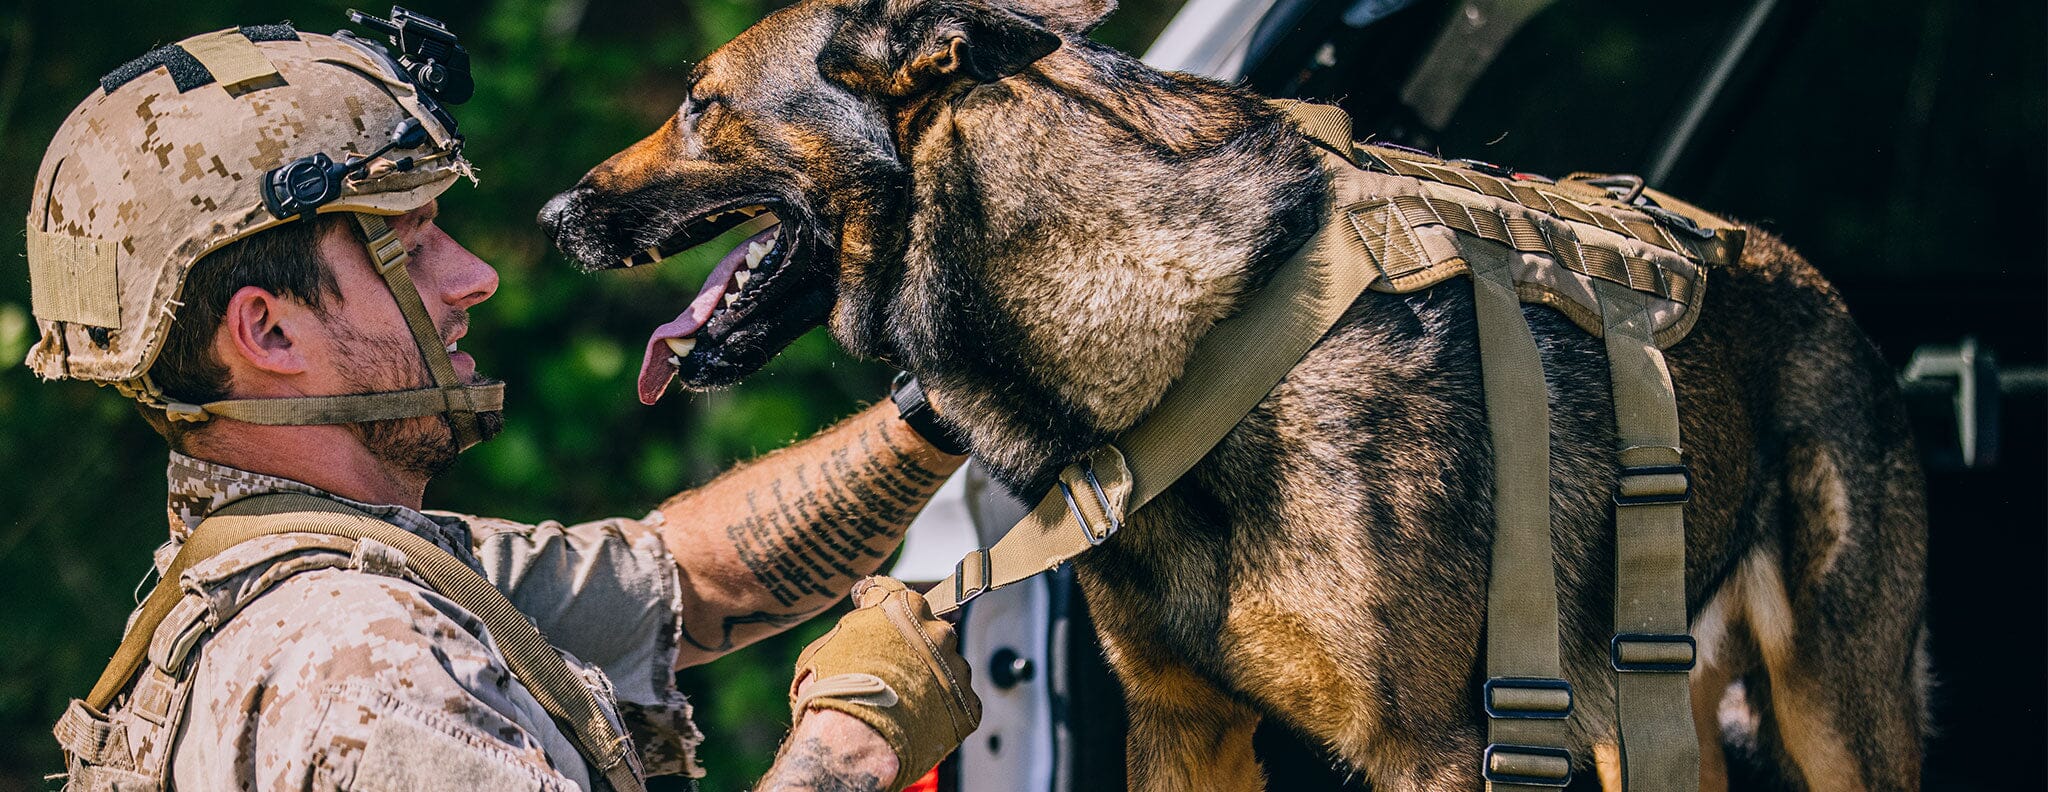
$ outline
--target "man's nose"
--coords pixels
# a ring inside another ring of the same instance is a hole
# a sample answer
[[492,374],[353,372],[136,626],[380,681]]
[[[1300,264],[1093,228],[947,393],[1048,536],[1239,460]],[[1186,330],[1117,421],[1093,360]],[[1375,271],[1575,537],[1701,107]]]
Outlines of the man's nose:
[[451,240],[452,254],[442,267],[445,274],[440,280],[440,299],[445,303],[455,307],[465,309],[482,302],[493,295],[499,286],[499,276],[494,268],[459,243]]

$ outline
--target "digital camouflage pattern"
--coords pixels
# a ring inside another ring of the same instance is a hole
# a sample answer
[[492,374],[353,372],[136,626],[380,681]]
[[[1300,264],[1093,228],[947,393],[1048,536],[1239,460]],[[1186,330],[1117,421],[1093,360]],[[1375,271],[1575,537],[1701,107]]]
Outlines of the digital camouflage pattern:
[[[182,579],[187,595],[154,636],[148,668],[103,722],[76,704],[57,728],[60,743],[90,767],[73,766],[72,790],[155,788],[160,779],[184,789],[448,788],[562,790],[598,788],[575,746],[514,676],[479,618],[411,577],[401,552],[379,542],[282,534],[241,544],[189,570]],[[237,499],[275,491],[329,497],[427,539],[484,574],[537,623],[587,684],[633,737],[646,774],[703,775],[693,755],[701,736],[672,680],[680,619],[678,570],[654,529],[660,519],[614,519],[569,526],[550,521],[534,525],[354,502],[287,480],[173,454],[169,470],[171,541],[157,553],[159,571],[204,516]]]
[[137,378],[153,363],[174,316],[185,275],[200,257],[235,240],[286,222],[265,210],[259,185],[268,169],[321,152],[339,160],[383,147],[396,123],[417,117],[433,139],[407,171],[376,165],[346,183],[341,197],[318,211],[396,215],[424,205],[472,169],[459,155],[455,137],[418,103],[412,85],[391,75],[371,55],[334,37],[299,32],[291,39],[251,42],[232,29],[180,41],[183,50],[227,49],[248,57],[235,64],[274,75],[237,82],[214,82],[181,91],[170,72],[160,65],[109,91],[97,88],[67,118],[46,151],[30,199],[27,223],[33,300],[42,337],[26,361],[42,378],[78,378],[107,383]]

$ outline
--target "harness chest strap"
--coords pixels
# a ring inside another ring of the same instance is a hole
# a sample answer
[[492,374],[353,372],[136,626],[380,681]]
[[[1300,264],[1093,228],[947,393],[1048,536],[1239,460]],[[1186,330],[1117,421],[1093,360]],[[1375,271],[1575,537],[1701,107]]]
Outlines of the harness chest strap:
[[1625,788],[1638,791],[1693,792],[1699,784],[1699,747],[1693,719],[1689,674],[1696,662],[1696,645],[1690,633],[1686,603],[1684,503],[1689,496],[1689,476],[1682,457],[1675,392],[1663,354],[1650,340],[1641,296],[1619,287],[1603,287],[1598,291],[1608,326],[1605,336],[1616,419],[1619,466],[1615,502],[1616,535],[1614,633],[1610,643],[1610,664],[1617,673],[1617,710]]
[[1485,652],[1488,679],[1482,688],[1482,708],[1487,717],[1489,743],[1482,756],[1482,776],[1490,792],[1566,786],[1573,775],[1565,722],[1573,708],[1572,689],[1561,673],[1558,606],[1551,535],[1549,410],[1542,363],[1505,258],[1470,262],[1484,401],[1493,450],[1495,526],[1488,583]]
[[645,792],[626,737],[605,718],[601,706],[535,626],[494,585],[459,560],[423,538],[320,497],[281,493],[246,498],[218,510],[194,531],[139,610],[116,653],[83,704],[95,713],[104,712],[147,661],[153,635],[183,596],[180,580],[184,572],[203,560],[247,540],[275,534],[296,533],[324,534],[354,540],[373,539],[402,551],[411,570],[440,593],[478,616],[506,659],[511,671],[573,741],[586,761],[618,792]]

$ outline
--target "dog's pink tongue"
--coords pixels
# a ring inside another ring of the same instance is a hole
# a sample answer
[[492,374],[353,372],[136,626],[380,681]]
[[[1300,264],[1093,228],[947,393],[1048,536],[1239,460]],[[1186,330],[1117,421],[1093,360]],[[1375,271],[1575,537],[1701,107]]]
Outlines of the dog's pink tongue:
[[780,229],[770,228],[743,242],[721,259],[708,276],[698,295],[678,318],[656,328],[648,340],[637,387],[639,398],[643,404],[653,406],[665,393],[679,370],[670,360],[674,355],[666,340],[691,337],[709,321],[738,269],[744,265],[747,250],[755,242],[772,242]]

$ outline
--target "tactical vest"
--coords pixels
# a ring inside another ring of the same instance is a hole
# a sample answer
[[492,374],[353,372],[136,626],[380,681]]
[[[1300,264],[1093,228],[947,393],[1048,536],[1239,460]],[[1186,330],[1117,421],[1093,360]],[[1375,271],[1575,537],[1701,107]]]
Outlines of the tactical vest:
[[576,745],[589,767],[593,785],[622,792],[641,792],[640,766],[621,724],[597,699],[592,686],[609,690],[600,673],[572,667],[496,587],[459,560],[423,538],[323,498],[296,494],[271,494],[247,498],[220,509],[194,529],[128,627],[121,646],[89,696],[71,701],[53,730],[68,765],[67,792],[144,792],[168,788],[170,765],[192,687],[197,654],[207,637],[256,599],[291,577],[316,570],[345,569],[403,579],[444,596],[478,616],[515,675]]
[[1550,306],[1605,343],[1616,416],[1616,595],[1608,654],[1615,673],[1623,778],[1632,792],[1696,791],[1700,773],[1687,676],[1697,657],[1686,611],[1684,505],[1691,481],[1681,449],[1675,394],[1662,349],[1680,341],[1693,326],[1713,268],[1739,260],[1744,231],[1627,176],[1580,174],[1554,180],[1390,146],[1354,144],[1349,117],[1335,107],[1277,101],[1321,153],[1330,201],[1321,227],[1234,316],[1217,324],[1195,347],[1179,380],[1139,424],[1066,469],[1028,516],[993,546],[972,552],[928,596],[936,612],[947,614],[974,597],[1055,567],[1114,536],[1126,519],[1188,471],[1291,370],[1366,289],[1398,294],[1423,290],[1460,275],[1471,278],[1485,402],[1494,454],[1496,520],[1487,602],[1486,677],[1478,707],[1487,715],[1488,744],[1478,761],[1489,791],[1518,792],[1566,786],[1574,775],[1566,722],[1573,709],[1573,686],[1562,677],[1558,608],[1551,542],[1548,396],[1537,346],[1523,313],[1524,302]]

